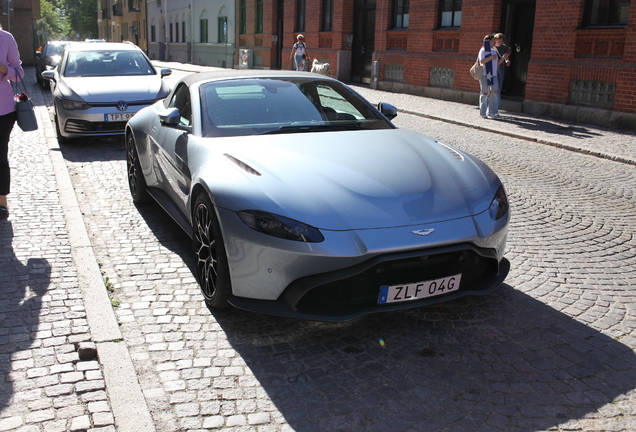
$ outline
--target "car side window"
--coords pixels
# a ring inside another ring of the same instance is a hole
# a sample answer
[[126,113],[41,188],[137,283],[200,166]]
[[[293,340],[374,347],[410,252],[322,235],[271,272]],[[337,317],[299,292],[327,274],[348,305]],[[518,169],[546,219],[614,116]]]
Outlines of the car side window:
[[190,126],[192,122],[191,119],[192,110],[191,109],[191,102],[190,98],[189,89],[186,84],[182,83],[176,90],[171,99],[168,107],[171,108],[173,107],[178,109],[181,115],[180,124],[186,126]]

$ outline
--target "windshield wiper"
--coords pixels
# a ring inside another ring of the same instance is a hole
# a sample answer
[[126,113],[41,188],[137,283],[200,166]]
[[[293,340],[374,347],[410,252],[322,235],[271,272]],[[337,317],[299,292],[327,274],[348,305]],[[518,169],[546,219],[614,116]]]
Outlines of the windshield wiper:
[[262,133],[262,135],[269,134],[299,133],[308,132],[334,131],[338,131],[359,129],[363,122],[361,121],[354,122],[320,124],[302,124],[281,126],[277,129]]

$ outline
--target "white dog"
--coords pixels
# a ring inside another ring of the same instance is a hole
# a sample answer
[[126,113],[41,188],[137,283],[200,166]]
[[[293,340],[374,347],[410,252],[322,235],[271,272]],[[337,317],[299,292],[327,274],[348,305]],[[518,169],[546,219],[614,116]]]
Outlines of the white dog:
[[311,72],[313,73],[317,73],[329,76],[330,70],[330,64],[328,63],[321,63],[316,59],[314,59],[312,65]]

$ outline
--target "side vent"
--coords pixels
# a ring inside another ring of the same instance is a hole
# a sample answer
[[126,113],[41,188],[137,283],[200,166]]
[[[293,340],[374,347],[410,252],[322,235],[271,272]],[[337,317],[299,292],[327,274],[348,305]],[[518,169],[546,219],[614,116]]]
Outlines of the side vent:
[[261,174],[245,163],[234,157],[228,154],[224,154],[225,158],[226,157],[240,168],[246,172],[252,174],[252,175],[261,176]]
[[464,159],[463,155],[462,155],[454,149],[446,144],[443,143],[439,141],[436,141],[436,143],[442,146],[457,159],[460,161],[464,161]]

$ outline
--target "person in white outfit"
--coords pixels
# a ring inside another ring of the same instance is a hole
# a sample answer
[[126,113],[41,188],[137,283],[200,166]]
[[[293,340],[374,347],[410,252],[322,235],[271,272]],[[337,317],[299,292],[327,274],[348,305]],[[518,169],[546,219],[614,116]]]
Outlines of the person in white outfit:
[[[500,90],[497,75],[499,57],[496,49],[492,47],[487,51],[483,45],[478,54],[478,57],[483,68],[483,74],[480,83],[480,114],[482,118],[499,118],[498,110],[500,97]],[[484,42],[489,41],[488,46],[492,39],[492,35],[488,35],[484,37]],[[489,66],[486,65],[491,62]]]
[[307,54],[306,45],[304,41],[304,36],[301,34],[297,36],[297,41],[294,45],[290,56],[290,60],[295,57],[295,63],[297,71],[303,71],[304,69],[306,60],[308,59]]

